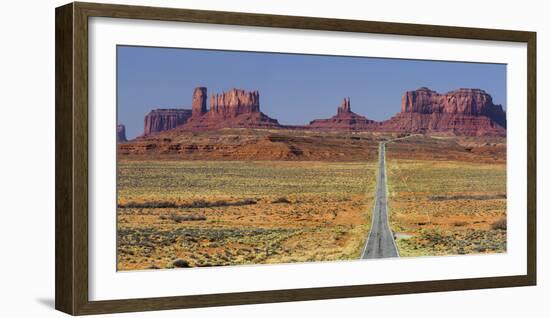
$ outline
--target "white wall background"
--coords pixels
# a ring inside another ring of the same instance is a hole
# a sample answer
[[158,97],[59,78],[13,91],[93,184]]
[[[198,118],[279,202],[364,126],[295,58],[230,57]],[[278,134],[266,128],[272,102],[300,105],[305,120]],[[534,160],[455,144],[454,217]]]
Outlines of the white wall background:
[[[0,53],[0,246],[0,316],[59,317],[63,315],[53,309],[54,285],[54,9],[65,1],[37,1],[12,1],[3,3],[0,21],[1,48]],[[543,140],[550,135],[550,127],[541,124],[550,120],[550,112],[543,106],[550,101],[545,89],[550,83],[550,26],[545,1],[508,1],[488,2],[465,0],[459,2],[425,1],[349,1],[263,0],[201,1],[197,0],[165,1],[160,0],[118,1],[103,0],[106,2],[203,9],[402,22],[526,30],[538,31],[538,170],[539,286],[533,287],[394,296],[242,306],[127,314],[142,317],[253,317],[296,317],[301,316],[336,317],[344,315],[372,316],[377,314],[406,317],[478,317],[547,317],[549,313],[550,276],[548,270],[550,236],[544,230],[550,219],[547,214],[550,203],[550,197],[545,193],[550,181],[549,171],[544,164],[550,161],[550,145]]]

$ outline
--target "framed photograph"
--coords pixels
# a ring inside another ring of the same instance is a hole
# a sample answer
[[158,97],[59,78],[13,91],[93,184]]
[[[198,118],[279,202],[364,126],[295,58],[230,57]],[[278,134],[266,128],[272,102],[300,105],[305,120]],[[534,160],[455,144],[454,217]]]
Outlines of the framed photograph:
[[536,285],[536,33],[532,32],[317,18],[84,3],[71,3],[56,9],[56,309],[75,315],[246,304]]

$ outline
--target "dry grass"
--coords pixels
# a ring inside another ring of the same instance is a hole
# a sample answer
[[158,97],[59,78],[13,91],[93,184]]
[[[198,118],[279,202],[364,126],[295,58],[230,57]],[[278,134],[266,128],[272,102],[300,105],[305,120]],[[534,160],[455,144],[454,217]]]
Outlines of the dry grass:
[[506,218],[502,218],[496,221],[491,224],[491,228],[494,230],[502,230],[506,231],[507,229],[507,222]]
[[[358,258],[370,226],[377,164],[373,161],[362,161],[368,158],[375,160],[371,145],[376,139],[369,139],[360,156],[342,156],[352,162],[290,161],[266,161],[181,160],[146,160],[148,155],[136,160],[127,158],[119,161],[118,194],[118,269],[123,270],[341,260]],[[506,180],[505,142],[498,140],[416,137],[386,145],[390,212],[392,230],[401,234],[397,242],[401,256],[444,255],[502,252],[506,250]],[[332,149],[323,155],[335,160]]]
[[340,260],[357,259],[369,229],[375,173],[374,163],[268,162],[248,162],[124,161],[119,164],[118,233],[118,270],[178,267],[174,262],[192,267],[204,266]]
[[478,163],[463,161],[405,160],[391,157],[391,144],[388,148],[388,181],[390,194],[389,205],[391,213],[391,224],[394,231],[408,234],[413,236],[397,240],[401,256],[439,255],[502,252],[506,250],[506,228],[498,225],[497,220],[506,220],[506,167],[504,163]]

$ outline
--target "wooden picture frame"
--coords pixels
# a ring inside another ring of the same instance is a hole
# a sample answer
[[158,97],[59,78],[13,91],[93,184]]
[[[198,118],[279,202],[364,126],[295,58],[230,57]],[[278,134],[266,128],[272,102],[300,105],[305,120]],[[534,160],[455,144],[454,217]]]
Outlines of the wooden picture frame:
[[[379,22],[243,13],[194,10],[75,2],[56,8],[56,89],[56,145],[56,237],[55,306],[57,310],[76,315],[233,305],[386,295],[536,285],[536,33],[532,32]],[[88,80],[88,21],[89,17],[108,17],[120,19],[135,19],[190,22],[229,25],[369,33],[462,39],[473,39],[527,43],[527,122],[527,204],[526,208],[527,224],[527,275],[397,283],[297,289],[150,298],[142,299],[121,299],[101,301],[90,301],[88,295],[89,278],[88,249]]]

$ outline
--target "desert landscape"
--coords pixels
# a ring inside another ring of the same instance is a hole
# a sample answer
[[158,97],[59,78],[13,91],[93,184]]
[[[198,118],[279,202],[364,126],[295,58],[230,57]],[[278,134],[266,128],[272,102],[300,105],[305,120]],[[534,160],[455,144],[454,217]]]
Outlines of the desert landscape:
[[[260,110],[260,92],[235,89],[209,96],[206,87],[198,87],[190,94],[191,108],[154,108],[145,116],[143,134],[128,140],[123,122],[117,126],[117,182],[118,270],[152,269],[343,260],[394,256],[407,257],[506,252],[506,115],[502,107],[493,103],[491,95],[480,89],[458,89],[442,95],[425,87],[403,93],[400,112],[385,121],[376,121],[352,111],[351,98],[345,97],[333,117],[313,120],[302,125],[284,125]],[[368,234],[383,235],[394,254],[386,254]]]
[[[391,211],[391,224],[401,256],[429,256],[505,252],[506,248],[506,180],[505,145],[502,140],[489,138],[474,138],[446,137],[440,138],[431,136],[429,141],[424,138],[411,138],[390,144],[387,149],[388,161],[389,207]],[[432,149],[432,151],[414,151],[416,147]],[[415,153],[409,153],[404,149],[412,149]]]

